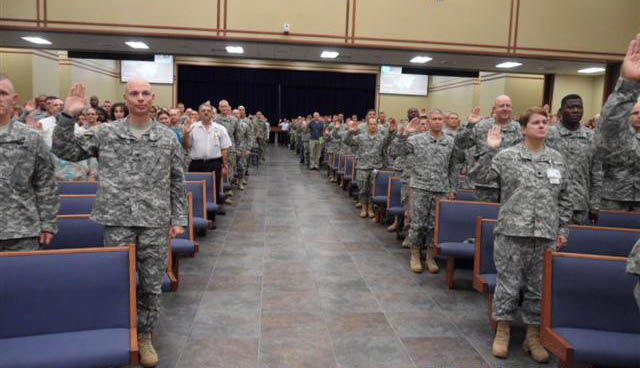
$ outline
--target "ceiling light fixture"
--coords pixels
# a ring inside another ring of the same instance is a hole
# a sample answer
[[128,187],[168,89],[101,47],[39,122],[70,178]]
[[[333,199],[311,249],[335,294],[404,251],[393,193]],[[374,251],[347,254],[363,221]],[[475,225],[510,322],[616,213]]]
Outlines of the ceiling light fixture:
[[514,68],[522,65],[523,64],[518,62],[514,62],[508,61],[510,62],[504,62],[500,64],[496,65],[496,68]]
[[424,63],[428,62],[432,60],[432,58],[427,56],[415,56],[409,61],[412,63]]
[[606,69],[601,67],[589,67],[591,68],[586,68],[578,70],[579,73],[587,74],[591,74],[605,72]]
[[137,49],[149,49],[149,46],[144,43],[145,42],[137,41],[127,41],[129,42],[125,42],[125,44],[132,48]]
[[321,57],[324,58],[336,59],[339,54],[339,52],[333,51],[324,51],[321,53]]
[[50,45],[53,44],[49,41],[43,38],[39,37],[20,37],[24,40],[33,43],[41,45]]
[[244,52],[244,51],[243,47],[239,46],[226,46],[226,50],[228,53],[235,54],[243,54]]

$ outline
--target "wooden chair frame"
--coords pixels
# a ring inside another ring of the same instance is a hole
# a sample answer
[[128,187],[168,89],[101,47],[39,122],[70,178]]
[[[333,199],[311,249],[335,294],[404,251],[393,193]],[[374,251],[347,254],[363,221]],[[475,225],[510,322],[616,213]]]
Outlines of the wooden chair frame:
[[134,366],[139,365],[139,351],[138,342],[137,317],[136,274],[136,267],[135,246],[132,244],[126,247],[106,247],[84,248],[61,249],[49,250],[26,251],[6,252],[0,252],[0,257],[4,258],[22,256],[47,255],[77,254],[96,253],[121,252],[128,252],[129,266],[129,306],[130,312],[129,316],[130,320],[130,364]]

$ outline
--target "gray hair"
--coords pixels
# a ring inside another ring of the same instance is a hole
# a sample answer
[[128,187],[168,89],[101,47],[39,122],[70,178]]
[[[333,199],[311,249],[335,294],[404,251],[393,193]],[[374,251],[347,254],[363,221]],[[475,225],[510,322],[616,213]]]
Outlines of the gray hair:
[[202,103],[198,108],[198,112],[201,112],[204,107],[210,107],[215,114],[217,111],[217,109],[210,104],[208,103]]
[[439,109],[435,108],[437,109],[433,109],[428,112],[428,118],[431,119],[433,114],[436,113],[437,113],[444,117],[443,112]]

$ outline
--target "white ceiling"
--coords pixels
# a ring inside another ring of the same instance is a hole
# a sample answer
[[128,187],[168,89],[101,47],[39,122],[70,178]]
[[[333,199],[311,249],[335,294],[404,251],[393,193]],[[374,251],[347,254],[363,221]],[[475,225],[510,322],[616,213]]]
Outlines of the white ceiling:
[[[516,58],[480,55],[427,52],[421,53],[413,51],[352,47],[326,47],[311,45],[258,42],[243,42],[215,39],[198,39],[147,37],[127,37],[120,35],[95,35],[53,32],[32,32],[4,30],[0,33],[0,47],[33,48],[74,51],[117,52],[136,53],[123,42],[133,40],[145,42],[151,49],[141,51],[145,53],[232,58],[240,58],[297,61],[308,61],[347,64],[385,65],[420,67],[436,69],[475,71],[498,71],[514,73],[545,74],[565,74],[578,75],[577,70],[588,67],[605,67],[605,63],[526,58]],[[21,40],[22,36],[40,36],[52,42],[50,46],[43,47]],[[228,45],[236,45],[244,47],[244,55],[229,55],[224,48]],[[425,64],[411,64],[408,60],[417,55],[431,56],[433,60]],[[499,69],[494,66],[505,61],[518,61],[524,65],[511,69]],[[320,58],[320,53],[327,49],[340,52],[338,58],[330,60]]]

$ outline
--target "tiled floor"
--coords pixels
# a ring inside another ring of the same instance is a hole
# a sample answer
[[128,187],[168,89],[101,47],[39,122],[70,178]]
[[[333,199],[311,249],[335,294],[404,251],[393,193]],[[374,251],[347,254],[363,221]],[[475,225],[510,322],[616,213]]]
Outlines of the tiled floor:
[[485,298],[471,288],[471,271],[462,269],[457,276],[457,290],[447,291],[444,273],[414,275],[408,268],[408,251],[380,225],[360,218],[346,192],[327,182],[326,171],[310,171],[301,165],[292,151],[270,145],[266,166],[252,168],[248,190],[235,194],[235,205],[225,206],[227,215],[216,218],[217,229],[200,240],[200,252],[192,259],[182,259],[180,263],[180,287],[178,292],[163,295],[161,316],[154,337],[161,359],[160,367],[271,368],[307,367],[312,368],[362,368],[366,367],[393,368],[447,367],[464,368],[489,367],[539,367],[520,348],[524,332],[524,326],[517,326],[512,333],[511,356],[508,360],[495,360],[491,354],[492,333],[487,322],[487,308]]

